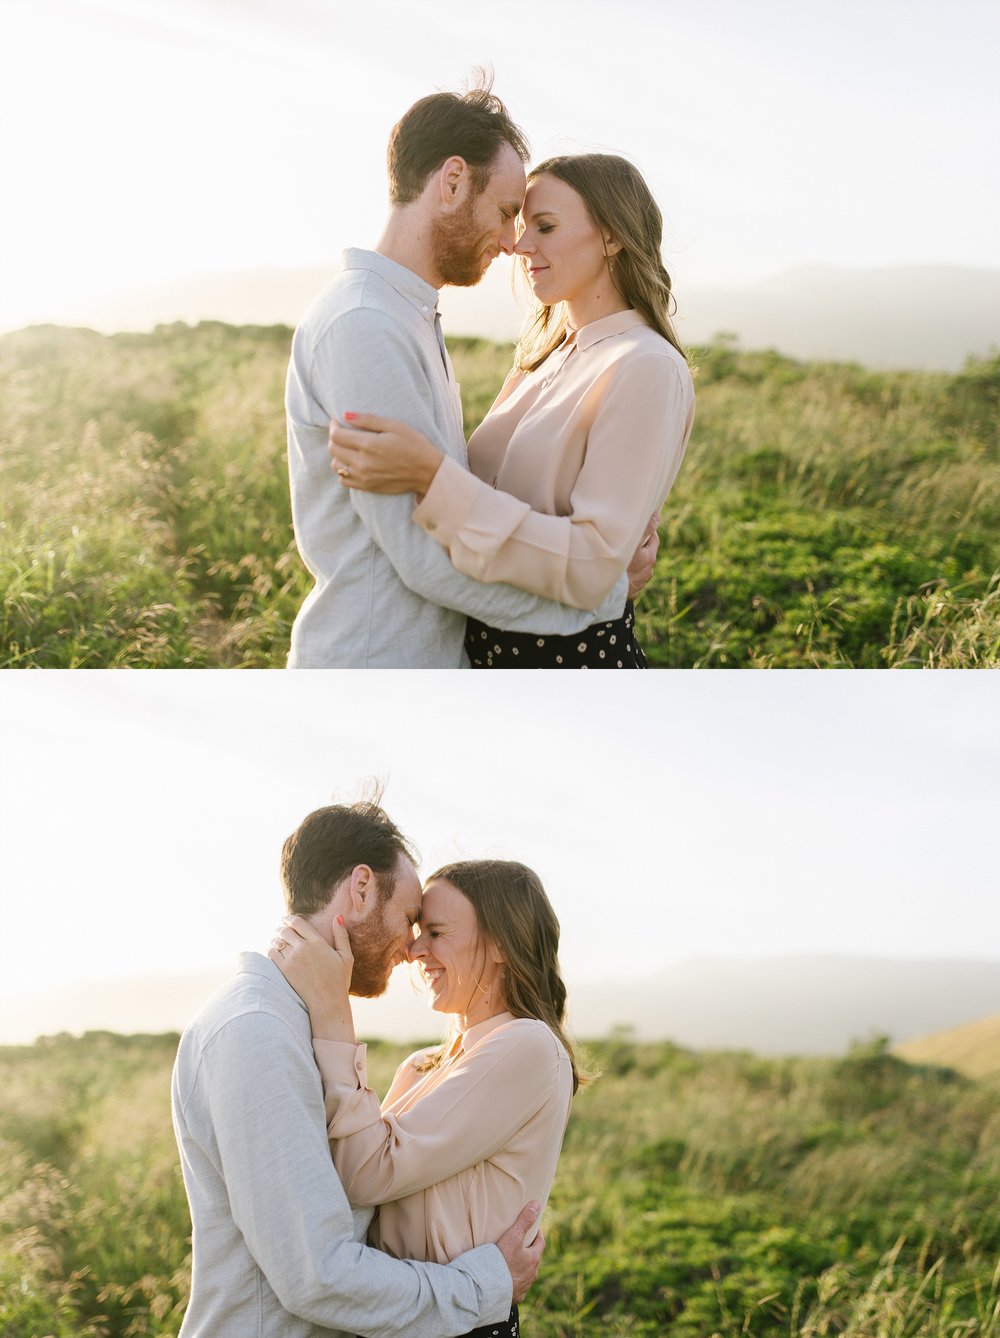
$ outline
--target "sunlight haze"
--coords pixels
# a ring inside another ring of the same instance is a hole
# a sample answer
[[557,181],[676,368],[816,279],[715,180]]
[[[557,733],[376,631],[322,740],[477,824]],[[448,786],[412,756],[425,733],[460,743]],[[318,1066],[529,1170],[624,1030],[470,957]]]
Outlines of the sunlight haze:
[[[755,281],[802,265],[850,267],[929,265],[1000,269],[996,128],[999,94],[993,68],[1000,11],[984,3],[797,4],[775,0],[751,7],[725,0],[694,7],[677,3],[541,3],[503,22],[496,7],[448,0],[431,8],[386,2],[361,7],[309,0],[6,0],[0,12],[0,105],[8,131],[0,146],[3,180],[15,184],[0,260],[0,330],[43,321],[139,327],[149,288],[202,276],[333,265],[344,245],[371,245],[385,213],[384,149],[391,126],[410,103],[436,88],[459,88],[477,63],[494,65],[497,91],[529,134],[535,162],[553,153],[597,149],[628,154],[645,173],[666,214],[665,255],[678,289]],[[452,329],[496,334],[517,328],[506,275],[497,271],[479,294],[451,292],[444,307]]]
[[[8,956],[0,989],[0,1043],[32,1029],[32,997],[62,991],[61,1013],[46,1003],[42,1031],[87,1025],[72,1004],[80,985],[128,988],[145,1005],[145,981],[174,980],[162,1026],[180,1026],[244,948],[265,949],[282,911],[278,866],[281,842],[308,812],[334,799],[352,800],[366,776],[387,779],[385,805],[419,849],[423,874],[451,859],[490,856],[519,859],[540,872],[563,925],[562,960],[570,985],[602,984],[605,1027],[614,1022],[615,995],[695,958],[825,954],[891,958],[995,959],[1000,927],[992,830],[1000,726],[990,674],[703,674],[636,677],[624,697],[607,677],[508,676],[499,698],[486,676],[410,676],[339,673],[297,676],[186,671],[174,674],[7,674],[0,705],[5,762],[0,783],[4,857],[0,931],[5,942],[32,945]],[[420,1032],[427,1011],[399,973],[395,988]],[[123,1008],[116,1026],[129,1031],[133,1015]]]

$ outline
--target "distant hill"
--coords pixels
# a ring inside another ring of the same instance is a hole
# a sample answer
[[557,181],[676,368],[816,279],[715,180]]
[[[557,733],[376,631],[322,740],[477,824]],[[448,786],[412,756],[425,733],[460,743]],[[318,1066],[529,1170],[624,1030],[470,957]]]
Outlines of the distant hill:
[[900,1057],[914,1063],[927,1063],[953,1068],[970,1077],[976,1078],[1000,1076],[1000,1013],[963,1026],[933,1033],[895,1046],[895,1051]]
[[[679,288],[678,329],[685,344],[707,343],[720,332],[733,332],[744,349],[774,348],[793,358],[859,362],[873,368],[959,370],[969,355],[986,356],[1000,347],[1000,271],[928,266],[871,269],[799,268],[744,286]],[[212,319],[235,325],[296,324],[310,301],[327,285],[336,267],[336,257],[328,265],[305,268],[274,268],[192,275],[104,297],[50,316],[58,324],[87,325],[105,332],[151,329],[155,324]],[[442,311],[447,332],[507,341],[516,338],[520,318],[511,294],[509,266],[495,264],[480,285],[470,289],[444,289]]]
[[707,342],[720,331],[732,331],[746,349],[773,348],[795,358],[856,362],[875,368],[959,371],[969,355],[985,356],[1000,349],[1000,272],[929,266],[857,270],[802,267],[744,287],[693,290],[680,294],[679,331],[687,343]]
[[712,958],[679,962],[646,981],[591,983],[570,991],[572,1029],[580,1036],[605,1034],[609,1020],[633,1027],[641,1039],[667,1038],[692,1049],[743,1048],[762,1054],[843,1054],[852,1041],[884,1034],[897,1043],[993,1014],[1000,1004],[1000,961],[905,961],[817,955],[803,955],[747,960]]

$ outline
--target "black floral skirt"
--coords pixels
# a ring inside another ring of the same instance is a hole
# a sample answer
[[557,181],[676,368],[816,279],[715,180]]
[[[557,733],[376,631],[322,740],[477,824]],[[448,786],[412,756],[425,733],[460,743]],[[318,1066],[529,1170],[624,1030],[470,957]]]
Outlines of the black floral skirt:
[[622,618],[594,625],[573,636],[544,636],[504,631],[490,627],[471,618],[467,621],[465,647],[473,669],[558,669],[563,668],[646,669],[646,658],[636,639],[633,602],[627,601]]
[[495,1324],[483,1326],[472,1331],[465,1338],[515,1338],[519,1338],[518,1307],[514,1305],[508,1320]]

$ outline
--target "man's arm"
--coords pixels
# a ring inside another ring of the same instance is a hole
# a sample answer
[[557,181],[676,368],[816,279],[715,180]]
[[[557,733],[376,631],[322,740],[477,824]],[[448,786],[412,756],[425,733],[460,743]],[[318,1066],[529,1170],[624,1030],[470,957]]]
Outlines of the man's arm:
[[[596,610],[571,608],[504,583],[484,583],[456,570],[444,549],[412,522],[414,500],[411,495],[383,496],[351,490],[350,502],[373,540],[385,554],[406,586],[427,600],[504,629],[551,635],[572,635],[595,622],[619,617],[624,606],[628,581],[622,577]],[[426,374],[414,343],[387,315],[367,309],[358,309],[342,314],[328,328],[312,352],[311,391],[326,418],[342,418],[345,411],[378,413],[407,422],[444,449],[433,418]],[[340,486],[331,470],[328,487]]]
[[512,1293],[510,1271],[495,1246],[482,1247],[445,1266],[397,1260],[353,1241],[351,1210],[329,1156],[318,1076],[310,1056],[283,1020],[264,1012],[238,1016],[221,1029],[205,1047],[199,1077],[210,1112],[234,1222],[284,1308],[316,1324],[374,1338],[393,1338],[404,1333],[422,1338],[444,1338],[507,1317]]

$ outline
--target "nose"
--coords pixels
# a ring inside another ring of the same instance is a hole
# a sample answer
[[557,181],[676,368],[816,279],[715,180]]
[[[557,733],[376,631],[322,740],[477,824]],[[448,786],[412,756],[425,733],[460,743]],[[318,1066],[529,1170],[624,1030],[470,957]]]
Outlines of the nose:
[[407,957],[410,962],[418,961],[426,954],[427,944],[424,938],[415,936],[411,929],[409,941],[407,948]]
[[515,245],[517,237],[516,230],[516,219],[512,218],[507,220],[503,229],[499,242],[500,250],[506,255],[511,255],[515,249]]
[[527,234],[525,231],[516,242],[513,248],[513,252],[520,255],[526,255],[531,253],[535,248],[527,241]]

